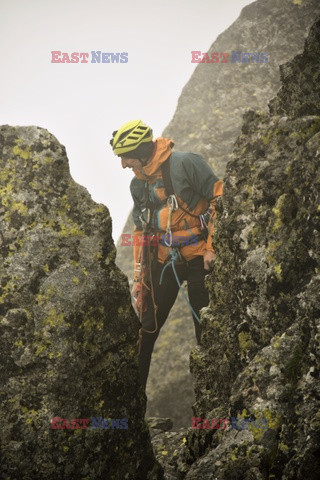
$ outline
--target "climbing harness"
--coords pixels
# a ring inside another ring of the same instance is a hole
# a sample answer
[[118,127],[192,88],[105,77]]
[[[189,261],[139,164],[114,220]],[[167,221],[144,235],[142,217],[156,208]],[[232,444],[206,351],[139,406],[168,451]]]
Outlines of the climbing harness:
[[179,281],[179,280],[175,267],[175,262],[179,260],[181,260],[181,256],[177,248],[173,248],[169,255],[170,257],[171,255],[171,261],[170,261],[165,265],[164,266],[161,273],[159,285],[160,284],[161,286],[162,282],[163,275],[167,267],[171,265],[179,288],[181,291],[191,311],[198,322],[200,325],[200,320],[189,301]]

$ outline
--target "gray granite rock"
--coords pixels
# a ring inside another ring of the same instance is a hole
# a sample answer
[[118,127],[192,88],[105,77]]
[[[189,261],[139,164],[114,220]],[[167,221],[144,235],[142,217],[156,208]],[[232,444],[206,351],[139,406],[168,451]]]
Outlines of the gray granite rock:
[[[320,20],[312,27],[304,52],[286,66],[293,74],[283,78],[283,85],[277,98],[271,102],[271,114],[250,111],[245,115],[242,130],[226,170],[224,195],[219,204],[218,224],[214,237],[218,258],[208,281],[210,304],[202,317],[203,334],[201,346],[192,351],[191,367],[196,379],[195,416],[204,419],[224,418],[239,419],[228,430],[199,429],[189,430],[187,441],[178,461],[180,474],[189,480],[198,478],[222,480],[235,479],[315,480],[319,478],[320,464],[320,365],[319,360],[320,294],[320,117],[316,115],[320,107],[318,84],[320,57],[313,52],[320,52]],[[293,90],[305,94],[295,96],[290,94]],[[248,424],[249,419],[260,424]]]
[[[107,208],[93,202],[87,191],[72,180],[64,147],[46,130],[36,127],[18,127],[2,126],[0,130],[0,368],[1,387],[0,420],[1,425],[0,444],[1,450],[0,477],[7,480],[100,479],[125,479],[160,478],[161,471],[153,455],[148,429],[144,422],[145,396],[139,383],[136,352],[138,322],[131,306],[127,279],[114,264],[115,250],[111,235],[111,219]],[[53,429],[52,417],[67,419],[63,426],[70,426],[71,419],[78,419],[71,428]],[[114,425],[106,421],[103,428],[90,428],[95,424],[92,418],[115,419]]]

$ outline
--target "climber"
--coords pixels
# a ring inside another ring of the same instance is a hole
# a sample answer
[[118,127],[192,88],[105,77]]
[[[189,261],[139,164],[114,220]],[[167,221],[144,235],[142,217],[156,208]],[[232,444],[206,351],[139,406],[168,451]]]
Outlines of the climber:
[[[166,320],[184,280],[187,281],[188,295],[195,328],[196,340],[200,343],[200,330],[199,311],[209,303],[208,293],[204,284],[205,274],[212,268],[215,255],[212,245],[212,237],[215,215],[215,201],[222,193],[222,181],[217,178],[210,167],[201,156],[192,153],[172,152],[173,142],[169,139],[160,137],[153,140],[152,130],[139,119],[125,123],[114,133],[110,143],[115,154],[120,157],[123,168],[131,168],[135,175],[131,181],[130,188],[134,203],[133,209],[134,231],[135,236],[152,238],[153,235],[160,239],[158,242],[134,243],[134,281],[132,291],[140,317],[141,327],[139,334],[139,366],[141,382],[145,389],[147,380],[153,348],[161,328]],[[196,237],[196,242],[183,241],[189,236]],[[181,239],[181,245],[172,242],[173,236]]]

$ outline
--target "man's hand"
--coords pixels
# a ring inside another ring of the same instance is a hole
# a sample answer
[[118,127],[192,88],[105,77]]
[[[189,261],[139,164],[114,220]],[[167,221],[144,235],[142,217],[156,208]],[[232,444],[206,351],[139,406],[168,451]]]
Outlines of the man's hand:
[[216,256],[215,253],[209,250],[205,250],[205,252],[203,256],[204,262],[204,269],[207,271],[211,270],[213,267],[214,261]]
[[132,297],[135,299],[137,299],[138,296],[140,291],[141,291],[141,286],[140,282],[134,282],[133,285],[131,292]]
[[146,288],[142,289],[141,283],[139,282],[134,282],[131,292],[131,294],[135,301],[135,308],[138,314],[139,314],[141,310],[141,305],[142,307],[142,312],[145,312],[147,309],[147,293]]

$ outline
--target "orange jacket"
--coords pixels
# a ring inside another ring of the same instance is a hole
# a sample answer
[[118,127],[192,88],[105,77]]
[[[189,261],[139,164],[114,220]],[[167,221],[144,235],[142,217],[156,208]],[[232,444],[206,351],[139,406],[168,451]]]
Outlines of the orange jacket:
[[[135,171],[135,176],[131,183],[130,187],[134,202],[133,216],[135,224],[134,235],[135,278],[139,275],[138,265],[141,254],[142,244],[139,240],[143,232],[140,216],[146,205],[146,193],[149,197],[149,201],[153,206],[152,226],[155,233],[163,236],[168,226],[169,208],[167,201],[167,196],[163,182],[161,166],[170,156],[170,175],[179,208],[171,213],[171,229],[173,237],[198,237],[202,234],[200,215],[207,211],[211,206],[211,216],[208,227],[208,241],[200,240],[188,245],[182,242],[186,246],[181,246],[179,250],[183,258],[188,261],[199,255],[203,255],[206,250],[213,251],[212,238],[216,214],[215,209],[216,197],[221,196],[223,192],[223,186],[222,181],[218,179],[203,158],[194,154],[178,152],[172,152],[173,141],[163,138],[157,138],[153,155],[142,171]],[[158,261],[164,264],[172,248],[158,243]]]

